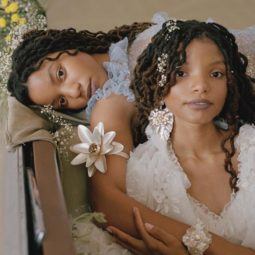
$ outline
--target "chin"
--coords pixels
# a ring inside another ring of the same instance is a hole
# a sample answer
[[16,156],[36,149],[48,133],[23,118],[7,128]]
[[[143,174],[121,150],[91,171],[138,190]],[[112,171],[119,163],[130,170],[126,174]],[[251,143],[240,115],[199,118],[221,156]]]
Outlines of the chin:
[[184,122],[196,125],[205,125],[212,124],[214,119],[214,117],[204,116],[197,117],[193,116],[194,117],[188,116],[187,118],[179,118],[180,120],[182,119]]

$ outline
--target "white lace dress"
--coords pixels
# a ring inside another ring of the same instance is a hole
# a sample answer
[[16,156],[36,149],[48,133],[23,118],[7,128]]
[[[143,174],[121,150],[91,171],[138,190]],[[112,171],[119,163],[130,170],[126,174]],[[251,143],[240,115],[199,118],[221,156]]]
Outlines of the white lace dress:
[[235,146],[240,153],[238,157],[239,164],[238,169],[238,175],[239,179],[238,184],[239,190],[236,195],[232,194],[231,199],[220,214],[218,215],[210,211],[207,207],[188,195],[187,190],[191,185],[190,181],[179,163],[172,148],[167,145],[167,141],[162,140],[157,134],[153,134],[147,142],[138,146],[131,155],[128,164],[126,182],[128,195],[152,209],[164,215],[190,225],[194,225],[198,218],[207,226],[208,230],[234,243],[255,249],[255,151],[255,127],[250,125],[245,125],[241,127],[240,132],[235,141]]

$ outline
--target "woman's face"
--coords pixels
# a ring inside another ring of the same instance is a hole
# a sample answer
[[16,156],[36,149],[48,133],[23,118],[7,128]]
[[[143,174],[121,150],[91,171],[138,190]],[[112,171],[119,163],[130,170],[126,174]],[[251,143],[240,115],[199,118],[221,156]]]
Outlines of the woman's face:
[[192,40],[186,49],[186,62],[181,67],[177,69],[176,76],[176,84],[171,88],[169,93],[164,100],[166,105],[171,112],[173,112],[176,121],[182,121],[195,124],[203,124],[211,122],[221,111],[224,105],[227,93],[227,76],[224,58],[217,46],[210,39],[204,38]]
[[[53,61],[45,60],[41,66],[40,69],[32,73],[29,77],[27,82],[29,97],[35,104],[42,105],[51,105],[56,109],[80,109],[86,106],[88,101],[98,88],[102,87],[107,78],[107,74],[97,56],[100,55],[89,55],[80,51],[78,54],[74,56],[64,53],[56,60]],[[53,58],[55,57],[60,53],[56,52],[46,56]]]

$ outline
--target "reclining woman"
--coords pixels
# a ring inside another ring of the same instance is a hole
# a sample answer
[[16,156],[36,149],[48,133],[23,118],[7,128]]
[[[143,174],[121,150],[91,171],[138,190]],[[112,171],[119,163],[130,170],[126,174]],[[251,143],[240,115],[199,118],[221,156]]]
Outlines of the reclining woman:
[[[217,155],[223,163],[226,155],[226,168],[231,174],[233,182],[231,188],[236,192],[237,179],[234,171],[236,162],[232,163],[231,158],[235,156],[233,144],[234,137],[238,134],[239,128],[235,113],[239,115],[238,119],[248,123],[254,123],[254,96],[250,79],[245,73],[247,65],[246,57],[239,53],[233,37],[222,27],[214,23],[209,24],[205,23],[183,22],[177,21],[177,29],[172,30],[171,26],[165,25],[161,32],[157,35],[144,53],[138,64],[134,85],[140,119],[142,140],[136,139],[138,143],[144,140],[144,129],[150,112],[154,107],[159,106],[159,102],[172,94],[168,92],[180,87],[177,80],[189,71],[180,70],[176,67],[184,65],[186,59],[185,48],[187,52],[187,67],[201,79],[200,68],[206,63],[201,56],[206,54],[198,54],[192,47],[192,41],[204,44],[195,38],[210,38],[205,43],[210,51],[209,60],[215,55],[221,60],[215,64],[220,64],[221,71],[210,70],[211,84],[223,83],[219,93],[212,94],[216,107],[206,107],[211,109],[208,114],[205,105],[209,105],[208,100],[196,103],[198,112],[204,112],[204,122],[202,126],[207,127],[208,134],[212,135],[209,140],[205,139],[205,145],[214,140],[215,150],[220,140],[225,140],[222,152]],[[96,173],[91,180],[91,195],[94,208],[105,213],[109,223],[126,231],[136,237],[137,235],[132,216],[132,209],[135,205],[141,210],[144,220],[153,224],[158,225],[176,237],[176,247],[185,255],[181,242],[182,237],[189,225],[187,225],[159,214],[155,210],[167,215],[156,200],[154,211],[126,195],[129,189],[128,182],[126,187],[126,162],[124,158],[112,155],[107,157],[107,171],[104,175]],[[116,141],[124,144],[125,152],[129,152],[133,147],[131,124],[135,112],[134,105],[126,101],[124,96],[109,93],[108,97],[93,104],[93,110],[90,121],[92,130],[101,120],[104,124],[106,130],[116,130]],[[64,50],[71,50],[66,54],[59,54],[60,47],[47,53],[56,52],[53,56],[47,55],[56,61],[39,61],[42,57],[37,58],[33,63],[38,68],[28,68],[22,76],[22,84],[28,79],[26,92],[29,99],[28,103],[34,102],[40,104],[51,103],[56,107],[63,107],[72,108],[74,101],[69,102],[60,95],[57,99],[53,98],[47,102],[34,101],[38,95],[31,89],[34,85],[41,93],[40,79],[36,76],[45,68],[46,76],[56,89],[61,87],[62,91],[72,92],[69,97],[77,95],[72,90],[68,90],[66,86],[56,86],[69,77],[65,75],[65,69],[58,63],[64,55],[75,54],[72,47]],[[208,250],[220,255],[224,249],[225,254],[232,254],[234,250],[241,254],[253,254],[250,250],[222,239],[226,238],[241,245],[243,240],[237,240],[224,233],[223,238],[213,235],[213,241]],[[87,79],[88,87],[87,93],[84,97],[84,91],[79,91],[83,98],[88,97],[93,93],[99,97],[101,90],[99,89],[94,93],[98,86],[97,84],[102,82],[107,78],[103,74],[103,67],[96,80],[93,71]],[[216,116],[225,117],[229,126],[229,130],[216,133],[216,129],[212,121]],[[217,178],[224,179],[224,198],[214,207],[219,208],[224,202],[230,189],[225,183],[228,175],[221,174],[220,176],[216,174]],[[106,60],[108,56],[96,55],[93,64],[101,63]],[[242,244],[254,248],[250,239],[253,235],[248,233],[243,239],[249,238]],[[189,50],[203,60],[193,63],[194,55],[189,64],[189,59],[192,54],[188,54]],[[18,71],[11,74],[9,85],[16,83]],[[202,162],[203,168],[212,170],[212,166],[208,166],[208,162]],[[158,67],[156,63],[158,58],[165,60]],[[141,245],[142,252],[148,253],[146,246]],[[232,108],[231,100],[232,94],[236,108]],[[169,99],[166,103],[167,107],[171,109]],[[136,164],[135,155],[130,162]],[[205,95],[211,90],[203,89]],[[13,60],[23,59],[21,55]],[[204,194],[211,194],[207,191],[203,190]],[[198,67],[198,72],[192,69]],[[196,138],[200,138],[198,131]],[[198,191],[202,191],[198,184]],[[180,220],[187,223],[184,218]],[[14,70],[19,70],[14,65]],[[79,53],[73,57],[79,57]],[[164,86],[156,86],[158,83]],[[43,92],[47,92],[43,86]],[[209,186],[215,191],[215,187]],[[170,86],[175,84],[171,90]],[[79,108],[85,106],[80,104]],[[48,44],[48,39],[44,42]],[[193,92],[198,92],[197,88]],[[208,228],[213,232],[219,233]],[[152,77],[148,78],[151,73]],[[175,122],[177,126],[177,118]]]

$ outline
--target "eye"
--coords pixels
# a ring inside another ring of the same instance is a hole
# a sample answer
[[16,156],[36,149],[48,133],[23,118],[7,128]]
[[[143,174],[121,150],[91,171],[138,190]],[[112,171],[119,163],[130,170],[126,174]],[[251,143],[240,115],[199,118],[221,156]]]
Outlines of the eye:
[[57,70],[57,74],[55,75],[57,75],[57,79],[59,80],[63,80],[65,76],[65,72],[63,68],[60,66],[59,67]]
[[222,78],[225,74],[223,72],[219,71],[215,71],[211,73],[210,76],[214,78]]
[[68,103],[67,99],[63,96],[62,95],[59,99],[59,104],[60,108],[66,108],[66,107]]
[[188,74],[184,72],[185,71],[180,70],[176,70],[175,73],[176,77],[184,77]]

